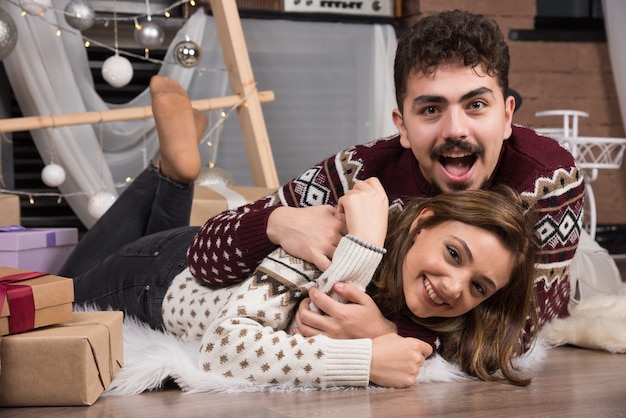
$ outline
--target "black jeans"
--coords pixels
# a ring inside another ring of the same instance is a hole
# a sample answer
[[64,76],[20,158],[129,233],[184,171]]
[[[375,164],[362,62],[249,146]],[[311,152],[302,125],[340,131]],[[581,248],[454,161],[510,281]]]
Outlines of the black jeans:
[[129,186],[84,236],[61,269],[59,275],[74,278],[75,303],[88,306],[94,305],[98,308],[120,310],[139,319],[157,329],[163,328],[161,308],[163,298],[175,275],[187,267],[186,254],[189,246],[199,228],[188,226],[193,194],[193,185],[181,185],[161,174],[159,170],[150,165]]

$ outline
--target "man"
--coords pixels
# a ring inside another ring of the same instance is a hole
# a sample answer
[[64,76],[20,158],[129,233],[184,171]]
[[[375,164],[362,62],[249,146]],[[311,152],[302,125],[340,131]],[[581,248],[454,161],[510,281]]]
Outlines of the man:
[[[216,284],[241,280],[252,271],[262,257],[279,245],[292,254],[313,263],[322,270],[329,266],[335,247],[345,230],[341,215],[334,207],[338,199],[359,180],[377,176],[387,192],[391,209],[401,209],[408,199],[468,188],[488,188],[503,182],[522,194],[525,205],[538,213],[536,229],[541,242],[540,258],[536,271],[536,285],[540,309],[540,322],[568,315],[569,287],[568,270],[578,244],[582,221],[584,185],[581,171],[577,168],[571,155],[556,142],[525,128],[511,125],[515,99],[508,95],[509,50],[496,23],[482,16],[460,11],[451,11],[423,18],[399,40],[394,72],[398,108],[392,114],[398,135],[349,148],[309,169],[282,187],[273,195],[208,220],[199,233],[188,254],[189,265],[195,277]],[[421,334],[407,318],[394,318],[392,323],[382,319],[368,296],[346,284],[335,291],[353,304],[338,305],[326,295],[312,288],[309,296],[328,316],[315,315],[302,304],[298,314],[298,329],[306,335],[323,332],[333,337],[371,337],[388,332],[420,337],[436,345],[434,336]]]

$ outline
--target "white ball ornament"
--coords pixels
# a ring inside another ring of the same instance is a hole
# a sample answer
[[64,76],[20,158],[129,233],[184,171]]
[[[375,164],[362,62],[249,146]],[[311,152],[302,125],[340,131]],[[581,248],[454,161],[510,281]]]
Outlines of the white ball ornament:
[[130,62],[127,58],[120,56],[116,54],[106,59],[103,64],[102,69],[102,75],[105,81],[114,87],[119,88],[128,84],[131,80],[133,76],[133,68]]
[[68,24],[75,29],[80,30],[86,30],[93,26],[95,19],[95,11],[90,5],[82,0],[71,0],[66,6],[64,10],[65,14],[65,18]]
[[151,21],[147,21],[140,24],[140,29],[134,31],[134,35],[135,41],[140,45],[144,47],[149,49],[153,49],[157,48],[161,46],[164,40],[165,36],[163,29],[157,24]]
[[65,170],[59,165],[52,163],[45,166],[41,173],[42,182],[49,187],[58,187],[64,182],[66,177]]
[[2,60],[10,54],[14,50],[17,40],[17,29],[15,23],[11,17],[7,12],[0,8],[0,60]]
[[111,206],[115,202],[116,198],[111,193],[105,192],[99,192],[90,198],[88,205],[88,211],[91,216],[95,219],[99,219]]
[[51,0],[20,0],[19,4],[23,11],[30,15],[37,16],[43,16],[48,9],[52,7]]

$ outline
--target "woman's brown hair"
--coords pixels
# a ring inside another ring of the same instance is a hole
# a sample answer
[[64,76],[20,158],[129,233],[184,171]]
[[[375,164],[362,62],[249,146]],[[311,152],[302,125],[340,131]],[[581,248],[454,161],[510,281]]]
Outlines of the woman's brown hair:
[[[415,322],[442,334],[443,346],[441,353],[444,358],[457,364],[467,373],[483,380],[506,380],[517,385],[527,385],[531,380],[518,374],[512,360],[525,350],[524,328],[528,320],[537,328],[537,305],[535,289],[533,281],[538,243],[534,230],[534,215],[523,208],[520,196],[508,186],[498,186],[492,190],[469,190],[452,192],[425,199],[417,199],[408,203],[401,212],[390,215],[388,232],[385,244],[387,252],[376,273],[368,291],[385,316],[401,314],[409,317]],[[468,313],[456,318],[416,318],[406,307],[402,284],[403,263],[408,252],[420,230],[430,228],[448,221],[457,221],[482,228],[495,234],[514,257],[515,262],[508,284]],[[411,229],[412,223],[424,208],[430,209],[435,213]]]

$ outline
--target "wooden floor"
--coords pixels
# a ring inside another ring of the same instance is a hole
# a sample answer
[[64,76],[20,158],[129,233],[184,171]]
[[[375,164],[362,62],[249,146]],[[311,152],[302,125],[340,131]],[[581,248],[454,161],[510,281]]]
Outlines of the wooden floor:
[[570,347],[551,348],[530,386],[522,388],[501,383],[467,382],[422,384],[408,389],[388,389],[308,392],[304,393],[183,394],[173,386],[161,391],[126,397],[102,397],[91,407],[78,407],[0,408],[0,416],[21,417],[176,417],[265,417],[339,417],[343,418],[398,417],[508,417],[626,417],[626,355],[622,355]]

